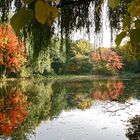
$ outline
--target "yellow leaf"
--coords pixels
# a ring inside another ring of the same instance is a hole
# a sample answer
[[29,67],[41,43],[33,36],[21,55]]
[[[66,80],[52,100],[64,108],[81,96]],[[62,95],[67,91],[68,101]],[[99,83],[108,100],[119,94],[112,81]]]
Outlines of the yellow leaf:
[[109,6],[113,9],[117,7],[119,5],[120,1],[121,0],[109,0],[108,2]]
[[35,16],[38,21],[39,22],[43,24],[45,24],[47,21],[48,25],[51,25],[55,18],[58,17],[58,12],[59,14],[58,8],[56,8],[52,6],[49,5],[49,4],[39,0],[39,1],[36,2],[35,7]]
[[46,20],[47,20],[48,12],[48,5],[44,3],[46,2],[41,1],[37,1],[35,5],[35,16],[38,21],[39,22],[43,24],[45,24]]
[[131,2],[131,3],[128,8],[128,12],[130,13],[132,17],[135,17],[140,15],[140,3],[134,2],[135,1]]

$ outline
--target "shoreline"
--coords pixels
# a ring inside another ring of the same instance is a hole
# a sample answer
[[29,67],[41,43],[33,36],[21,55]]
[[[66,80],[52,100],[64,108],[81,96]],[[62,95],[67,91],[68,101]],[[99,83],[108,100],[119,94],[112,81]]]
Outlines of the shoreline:
[[129,73],[129,74],[113,75],[61,75],[45,77],[36,77],[20,78],[6,78],[0,79],[0,82],[9,81],[7,82],[18,81],[28,80],[37,81],[51,81],[49,80],[53,81],[51,80],[57,81],[61,80],[62,81],[79,81],[83,80],[81,81],[90,80],[88,81],[95,80],[99,80],[97,79],[101,80],[99,79],[106,80],[104,79],[108,80],[106,79],[115,80],[129,80],[133,78],[140,78],[140,74]]

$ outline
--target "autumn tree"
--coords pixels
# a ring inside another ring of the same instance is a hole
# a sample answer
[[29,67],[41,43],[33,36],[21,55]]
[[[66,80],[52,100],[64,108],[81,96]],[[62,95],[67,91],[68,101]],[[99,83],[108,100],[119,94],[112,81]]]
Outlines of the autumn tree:
[[[111,32],[111,38],[113,41],[113,35],[117,32],[118,34],[115,40],[116,45],[119,46],[124,38],[128,38],[129,47],[135,50],[139,50],[140,45],[140,19],[139,21],[140,13],[140,0],[47,0],[49,1],[41,0],[12,0],[6,1],[8,0],[3,0],[0,2],[1,22],[9,22],[9,15],[13,9],[15,10],[13,16],[10,20],[12,26],[16,33],[22,35],[25,41],[28,37],[31,41],[31,45],[33,49],[33,55],[35,60],[40,54],[40,51],[46,48],[50,47],[51,37],[55,33],[56,29],[56,25],[59,36],[61,36],[61,47],[65,43],[66,58],[68,62],[68,56],[70,52],[70,47],[69,40],[71,37],[72,33],[80,30],[84,29],[86,33],[90,34],[90,29],[94,27],[94,34],[101,34],[99,37],[95,35],[95,43],[100,42],[103,38],[102,34],[101,30],[103,26],[102,21],[103,12],[102,7],[107,6],[107,17],[109,20],[109,24]],[[139,51],[136,51],[136,56],[139,56]],[[48,54],[50,49],[46,49]],[[63,39],[67,40],[64,42]]]
[[95,73],[102,74],[116,74],[118,70],[122,69],[123,68],[123,64],[121,56],[120,56],[115,52],[113,51],[109,48],[100,48],[99,50],[95,51],[93,51],[92,56],[93,66],[93,70]]
[[6,76],[7,76],[11,73],[13,72],[15,73],[20,70],[24,62],[26,62],[24,50],[25,48],[24,49],[24,44],[21,42],[19,40],[14,33],[11,27],[7,25],[1,25],[0,28],[0,67],[1,77]]

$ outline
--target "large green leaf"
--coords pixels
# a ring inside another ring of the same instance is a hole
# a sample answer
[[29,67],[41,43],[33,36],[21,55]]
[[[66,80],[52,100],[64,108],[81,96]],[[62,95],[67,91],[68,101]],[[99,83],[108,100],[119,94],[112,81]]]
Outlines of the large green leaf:
[[22,1],[26,4],[30,4],[33,0],[24,0]]
[[16,33],[19,33],[20,29],[21,29],[32,20],[33,16],[33,10],[29,9],[28,10],[24,9],[22,9],[18,11],[11,19],[10,23]]
[[117,7],[119,5],[120,1],[121,0],[109,0],[108,2],[109,6],[113,9]]
[[131,41],[133,44],[140,45],[140,29],[139,28],[137,29],[132,29],[130,32],[130,37]]
[[126,35],[126,32],[122,32],[116,36],[115,42],[118,47],[121,43],[124,37],[125,39]]

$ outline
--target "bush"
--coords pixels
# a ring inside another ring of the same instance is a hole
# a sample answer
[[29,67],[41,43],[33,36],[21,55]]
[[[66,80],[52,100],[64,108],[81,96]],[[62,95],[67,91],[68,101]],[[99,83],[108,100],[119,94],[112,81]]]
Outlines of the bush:
[[4,77],[8,76],[12,73],[16,73],[21,70],[22,64],[23,66],[24,62],[26,62],[25,56],[26,56],[24,52],[25,49],[23,43],[19,41],[19,40],[16,36],[12,30],[12,28],[10,26],[6,25],[0,25],[0,68],[1,66],[0,71],[1,73],[0,77]]
[[113,51],[109,48],[100,48],[100,50],[96,51],[95,50],[92,54],[93,68],[93,73],[96,74],[113,74],[113,75],[118,73],[119,70],[123,68],[123,64],[121,56],[120,56],[115,52]]

